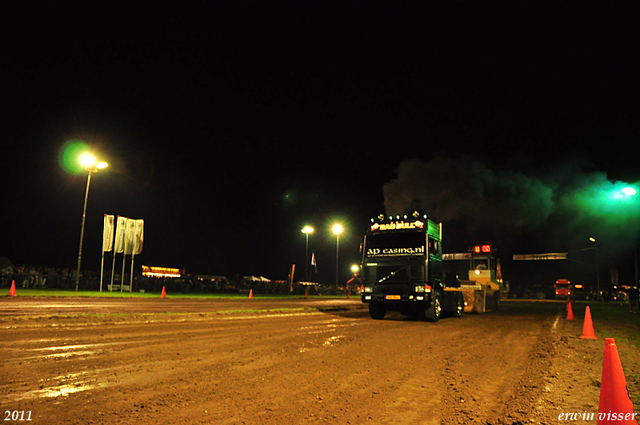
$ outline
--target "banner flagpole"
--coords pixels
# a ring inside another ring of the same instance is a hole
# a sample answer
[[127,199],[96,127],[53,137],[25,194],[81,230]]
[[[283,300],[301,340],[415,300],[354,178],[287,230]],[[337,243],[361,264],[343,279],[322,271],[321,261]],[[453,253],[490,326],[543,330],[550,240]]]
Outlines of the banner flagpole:
[[126,253],[123,253],[123,260],[121,277],[120,288],[120,292],[123,292],[124,281],[125,275],[126,255]]
[[130,294],[132,291],[133,282],[134,276],[134,261],[135,253],[132,253],[131,260],[131,267],[130,286]]
[[114,220],[114,216],[110,215],[104,214],[103,237],[103,242],[102,246],[100,282],[100,291],[101,293],[103,288],[104,266],[104,262],[105,252],[111,251],[113,248],[113,234],[114,228],[113,224]]
[[143,241],[144,237],[144,219],[136,219],[134,227],[132,234],[132,249],[131,270],[130,289],[131,293],[134,281],[134,257],[142,252]]
[[102,292],[103,283],[104,269],[104,249],[101,254],[101,264],[100,283],[100,288],[99,292]]
[[115,266],[116,255],[116,251],[114,249],[113,254],[112,262],[111,277],[111,282],[109,290],[112,292],[114,280]]
[[[114,254],[113,259],[112,266],[111,285],[110,290],[112,293],[114,283],[115,275],[115,271],[116,253],[124,253],[124,236],[126,221],[126,217],[118,216],[117,218],[117,222],[115,238]],[[124,263],[124,256],[123,261]]]

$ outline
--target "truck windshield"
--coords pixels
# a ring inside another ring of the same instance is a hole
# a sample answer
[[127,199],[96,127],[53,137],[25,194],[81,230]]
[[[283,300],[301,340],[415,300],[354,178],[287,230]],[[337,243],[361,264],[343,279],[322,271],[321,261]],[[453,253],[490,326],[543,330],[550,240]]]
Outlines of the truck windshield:
[[368,235],[366,239],[365,253],[365,257],[370,258],[392,257],[403,256],[424,256],[426,252],[426,237],[424,233],[384,233],[382,234]]

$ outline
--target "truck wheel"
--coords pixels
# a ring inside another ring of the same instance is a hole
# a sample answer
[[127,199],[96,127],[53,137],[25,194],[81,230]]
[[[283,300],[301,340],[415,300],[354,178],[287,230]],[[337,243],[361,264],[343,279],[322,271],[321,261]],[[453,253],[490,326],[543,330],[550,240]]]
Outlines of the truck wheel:
[[385,306],[378,303],[374,303],[372,302],[370,303],[369,304],[369,313],[371,318],[377,320],[382,320],[386,314],[386,310]]
[[435,291],[433,295],[433,299],[431,305],[425,312],[425,317],[427,321],[432,322],[436,322],[439,320],[441,313],[441,301],[439,292]]

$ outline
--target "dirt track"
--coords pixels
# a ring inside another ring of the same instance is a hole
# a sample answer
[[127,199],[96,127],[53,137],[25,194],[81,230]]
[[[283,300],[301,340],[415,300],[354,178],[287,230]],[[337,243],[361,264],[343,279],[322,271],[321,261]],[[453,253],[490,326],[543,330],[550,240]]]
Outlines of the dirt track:
[[[491,424],[558,423],[559,412],[597,412],[599,389],[593,382],[600,379],[604,341],[579,340],[582,323],[577,315],[575,323],[563,320],[563,303],[504,303],[500,312],[444,319],[435,325],[391,314],[383,321],[372,321],[357,299],[324,302],[320,311],[314,301],[107,299],[74,299],[0,298],[2,336],[0,382],[0,405],[3,411],[31,411],[32,424],[288,424],[311,423],[360,424]],[[640,370],[637,351],[619,344],[627,370]],[[237,312],[245,309],[262,310],[259,314]],[[328,303],[339,309],[326,309]]]

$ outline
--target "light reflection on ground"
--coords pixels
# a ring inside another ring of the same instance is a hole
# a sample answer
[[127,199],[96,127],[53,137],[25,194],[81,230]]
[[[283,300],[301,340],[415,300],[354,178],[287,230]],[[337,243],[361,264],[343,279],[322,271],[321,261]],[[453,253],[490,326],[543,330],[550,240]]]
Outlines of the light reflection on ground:
[[101,388],[105,388],[111,385],[109,382],[96,382],[96,375],[111,369],[103,369],[90,372],[71,373],[57,376],[43,380],[39,389],[29,391],[17,394],[9,394],[5,396],[7,400],[15,401],[32,399],[37,398],[46,398],[65,397],[71,394]]

